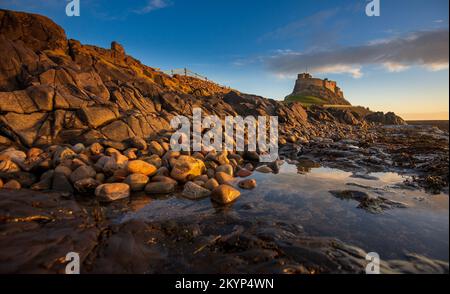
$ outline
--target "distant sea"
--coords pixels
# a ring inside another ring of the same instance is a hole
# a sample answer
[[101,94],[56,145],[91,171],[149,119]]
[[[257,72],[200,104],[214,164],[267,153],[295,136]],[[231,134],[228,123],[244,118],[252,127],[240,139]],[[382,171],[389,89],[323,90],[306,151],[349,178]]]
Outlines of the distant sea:
[[449,131],[449,120],[409,120],[411,121],[406,121],[408,124],[413,125],[430,125],[435,126],[442,130]]

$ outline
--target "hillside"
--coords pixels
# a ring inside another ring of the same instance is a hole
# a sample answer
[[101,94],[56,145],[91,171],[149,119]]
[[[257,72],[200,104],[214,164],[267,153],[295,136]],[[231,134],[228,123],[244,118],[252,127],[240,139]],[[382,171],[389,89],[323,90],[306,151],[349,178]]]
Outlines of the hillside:
[[288,96],[285,99],[286,102],[298,102],[302,104],[302,106],[307,107],[313,105],[324,105],[328,103],[326,99],[314,96],[306,95],[293,94]]
[[[257,115],[278,116],[280,123],[280,135],[292,138],[308,137],[317,133],[316,127],[299,102],[285,103],[237,92],[210,82],[182,76],[170,76],[155,69],[126,54],[125,48],[115,41],[109,49],[82,44],[78,41],[67,38],[63,29],[48,18],[39,15],[0,10],[0,86],[0,142],[5,145],[16,144],[20,146],[47,146],[51,144],[106,141],[123,143],[134,137],[150,138],[170,129],[169,121],[176,114],[190,115],[193,107],[201,107],[206,114],[215,114],[221,117],[228,115]],[[352,120],[352,124],[367,125],[363,117],[358,120]],[[347,123],[339,118],[344,115],[340,114],[330,121],[337,123]],[[328,128],[320,132],[332,134],[337,128]]]

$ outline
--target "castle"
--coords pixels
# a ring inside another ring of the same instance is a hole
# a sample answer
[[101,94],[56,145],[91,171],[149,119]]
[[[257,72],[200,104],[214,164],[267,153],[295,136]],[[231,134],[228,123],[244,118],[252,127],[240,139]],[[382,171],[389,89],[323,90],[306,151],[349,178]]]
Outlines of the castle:
[[293,94],[298,93],[302,93],[307,92],[315,88],[318,89],[322,88],[327,89],[334,94],[336,98],[344,98],[343,91],[337,86],[336,82],[326,79],[313,78],[311,74],[307,73],[302,73],[298,75],[294,89]]

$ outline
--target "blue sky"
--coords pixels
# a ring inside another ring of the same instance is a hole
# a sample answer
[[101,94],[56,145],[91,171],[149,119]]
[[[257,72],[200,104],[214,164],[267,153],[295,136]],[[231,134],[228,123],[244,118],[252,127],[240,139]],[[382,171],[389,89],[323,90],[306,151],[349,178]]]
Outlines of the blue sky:
[[343,90],[347,99],[355,105],[363,105],[375,110],[387,111],[392,110],[408,118],[448,118],[449,95],[448,44],[448,0],[381,0],[381,17],[368,17],[365,13],[366,0],[282,0],[278,1],[258,0],[191,0],[142,0],[126,1],[104,0],[81,0],[81,17],[66,17],[65,6],[68,1],[60,0],[37,1],[33,0],[0,0],[0,7],[43,14],[51,18],[65,29],[69,38],[79,39],[82,43],[108,47],[113,39],[124,45],[127,53],[139,59],[145,64],[163,69],[188,68],[222,84],[228,85],[241,91],[281,100],[292,91],[295,79],[295,73],[304,71],[306,67],[315,75],[336,80]]

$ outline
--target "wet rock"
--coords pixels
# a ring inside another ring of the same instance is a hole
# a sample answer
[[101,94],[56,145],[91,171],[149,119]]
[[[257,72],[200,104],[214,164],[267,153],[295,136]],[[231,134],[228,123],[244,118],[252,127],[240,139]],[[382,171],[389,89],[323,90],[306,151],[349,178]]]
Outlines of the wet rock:
[[149,177],[143,174],[139,174],[135,173],[127,176],[127,177],[124,181],[124,183],[128,184],[130,187],[132,191],[140,191],[144,190],[145,187],[149,180]]
[[223,172],[229,174],[231,176],[233,176],[234,170],[232,165],[228,164],[223,164],[225,165],[219,165],[221,166],[217,167],[215,171],[218,172]]
[[176,184],[169,182],[149,182],[145,187],[145,192],[148,194],[167,194],[171,193],[175,191]]
[[243,189],[254,189],[257,185],[256,180],[254,179],[245,179],[247,180],[243,180],[238,183],[238,186]]
[[85,178],[75,182],[74,185],[75,189],[80,193],[84,194],[88,194],[90,196],[94,194],[95,193],[95,189],[101,184],[100,182],[92,178]]
[[62,165],[60,165],[56,167],[54,171],[56,173],[60,173],[64,174],[68,179],[72,173],[72,171],[69,167]]
[[10,180],[3,185],[3,189],[16,190],[18,190],[22,188],[21,184],[16,180]]
[[219,183],[213,178],[209,179],[205,184],[204,187],[211,191],[212,191],[219,186]]
[[69,177],[72,183],[74,183],[80,180],[87,178],[91,178],[95,177],[96,173],[96,171],[90,166],[88,166],[84,165],[86,166],[81,166],[74,170],[70,177]]
[[151,164],[141,160],[132,160],[134,161],[129,161],[126,167],[126,168],[130,174],[134,174],[134,173],[138,174],[142,174],[148,176],[152,176],[156,173],[157,169],[154,165]]
[[113,201],[129,197],[130,195],[130,186],[124,183],[109,183],[107,184],[103,184],[99,186],[95,189],[95,195],[104,201]]
[[241,177],[247,177],[253,174],[252,173],[252,172],[244,168],[241,168],[236,174],[236,176]]
[[170,174],[172,178],[178,181],[185,182],[198,176],[203,174],[207,170],[203,162],[203,161],[194,158],[186,155],[183,155],[177,158],[175,162],[172,170]]
[[408,206],[402,203],[390,200],[380,196],[378,197],[371,196],[365,192],[353,190],[349,190],[337,191],[335,190],[330,192],[332,195],[340,199],[349,200],[354,200],[359,202],[358,208],[363,209],[371,213],[380,213],[387,209],[400,208],[405,208]]
[[129,174],[128,170],[125,168],[121,168],[114,171],[112,176],[109,180],[109,182],[114,182],[121,181],[125,180],[125,179]]
[[40,191],[44,190],[48,190],[52,188],[53,175],[55,171],[54,170],[50,170],[41,175],[40,180],[39,182],[32,185],[30,189]]
[[53,175],[52,186],[52,190],[60,192],[68,193],[69,194],[73,194],[73,188],[68,179],[63,173],[54,173]]
[[355,173],[350,176],[352,178],[358,178],[367,180],[371,180],[375,181],[379,180],[379,178],[375,176],[369,174],[359,173]]
[[243,168],[249,171],[253,171],[254,169],[254,168],[253,164],[249,163],[246,163]]
[[234,180],[234,178],[228,174],[223,172],[217,172],[215,175],[215,179],[217,180],[219,184],[223,184],[230,183]]
[[263,173],[271,173],[274,171],[271,168],[265,165],[261,166],[257,168],[256,167],[256,171]]
[[227,204],[232,202],[237,199],[240,195],[240,191],[228,185],[224,184],[223,184],[214,189],[214,190],[211,195],[211,199],[217,203],[222,204]]
[[253,151],[246,151],[244,154],[244,159],[251,161],[254,161],[259,162],[259,154],[257,152]]
[[211,191],[193,182],[189,181],[184,185],[184,189],[182,193],[183,196],[189,199],[195,200],[207,197],[211,194]]
[[153,182],[162,182],[171,183],[175,185],[177,185],[177,181],[169,177],[165,176],[155,175],[157,176],[155,176],[150,180]]

